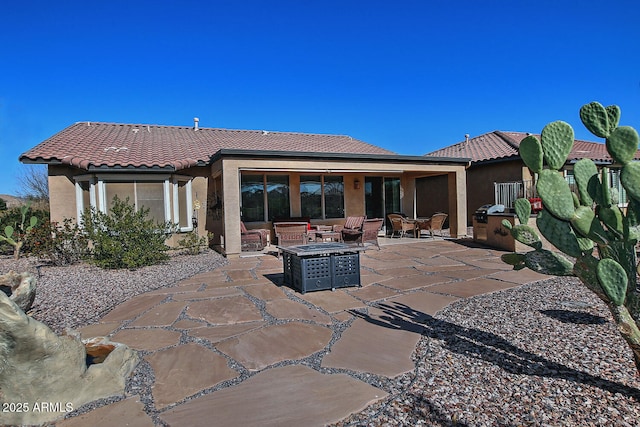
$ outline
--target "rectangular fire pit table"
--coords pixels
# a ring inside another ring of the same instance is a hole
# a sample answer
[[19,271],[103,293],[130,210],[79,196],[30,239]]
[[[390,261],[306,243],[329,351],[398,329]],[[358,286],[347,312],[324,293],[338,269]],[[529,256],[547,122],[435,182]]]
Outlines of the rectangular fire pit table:
[[360,286],[360,273],[359,252],[366,249],[362,246],[333,242],[282,247],[278,246],[283,254],[284,284],[291,286],[303,294],[308,291],[325,290],[351,286]]

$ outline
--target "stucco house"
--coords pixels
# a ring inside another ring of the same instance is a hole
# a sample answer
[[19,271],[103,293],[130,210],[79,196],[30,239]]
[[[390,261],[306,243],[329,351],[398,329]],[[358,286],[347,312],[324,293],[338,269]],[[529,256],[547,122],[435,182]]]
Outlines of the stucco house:
[[[467,219],[470,225],[474,211],[484,205],[500,202],[508,206],[515,198],[535,196],[535,177],[523,162],[518,152],[519,144],[530,133],[518,132],[494,131],[470,138],[466,135],[463,141],[426,154],[425,157],[462,157],[471,159],[471,164],[467,171]],[[610,183],[619,190],[622,201],[626,196],[619,179],[620,169],[614,163],[607,151],[604,143],[575,140],[563,171],[568,182],[573,184],[573,164],[583,158],[590,158],[599,167],[610,167]],[[426,186],[417,190],[428,194],[433,191]],[[640,149],[636,154],[635,159],[640,160]],[[439,199],[434,192],[435,201]],[[432,178],[437,182],[440,178]]]
[[309,216],[313,224],[335,224],[344,222],[347,216],[385,217],[387,213],[400,211],[412,216],[425,215],[418,211],[418,201],[425,197],[417,191],[423,180],[437,176],[442,178],[446,203],[440,210],[449,213],[451,234],[455,236],[466,234],[467,214],[466,170],[470,159],[457,157],[415,156],[401,155],[347,136],[249,130],[235,130],[200,127],[196,118],[193,126],[179,126],[78,122],[62,130],[21,155],[20,162],[46,164],[48,168],[51,218],[56,222],[66,218],[79,218],[84,209],[92,207],[108,213],[114,195],[150,209],[153,218],[178,224],[182,233],[195,229],[201,235],[214,233],[214,242],[226,256],[238,256],[241,252],[241,220],[249,228],[270,228],[273,218]]

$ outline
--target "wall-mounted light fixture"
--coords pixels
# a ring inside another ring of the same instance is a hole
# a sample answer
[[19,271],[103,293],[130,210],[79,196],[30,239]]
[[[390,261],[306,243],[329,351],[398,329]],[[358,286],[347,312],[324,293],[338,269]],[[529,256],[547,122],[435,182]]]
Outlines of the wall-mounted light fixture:
[[355,179],[354,182],[354,189],[360,189],[360,183],[359,179]]

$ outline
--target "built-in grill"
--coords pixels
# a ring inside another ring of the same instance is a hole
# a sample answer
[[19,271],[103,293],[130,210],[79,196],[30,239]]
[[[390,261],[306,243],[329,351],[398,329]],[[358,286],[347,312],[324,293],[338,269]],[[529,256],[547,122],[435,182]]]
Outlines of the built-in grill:
[[476,210],[473,216],[473,225],[474,241],[486,241],[488,237],[487,234],[487,228],[488,218],[490,214],[504,212],[505,208],[504,205],[491,205],[487,204],[482,206]]
[[492,205],[484,205],[476,210],[474,214],[475,219],[477,223],[481,223],[486,224],[488,219],[488,208]]

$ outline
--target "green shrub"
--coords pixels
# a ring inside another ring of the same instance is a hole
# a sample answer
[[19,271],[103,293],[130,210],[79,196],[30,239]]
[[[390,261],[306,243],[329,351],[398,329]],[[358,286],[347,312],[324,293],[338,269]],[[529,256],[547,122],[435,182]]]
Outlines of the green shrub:
[[79,226],[73,220],[66,218],[61,225],[50,221],[46,221],[33,228],[28,234],[26,240],[29,251],[34,256],[58,266],[73,264],[82,261],[88,254],[88,240],[86,236]]
[[183,235],[185,236],[182,239],[178,241],[178,245],[189,255],[195,255],[199,254],[202,250],[208,247],[209,240],[212,235],[210,232],[208,236],[199,236],[196,230],[193,230]]
[[137,210],[128,200],[122,201],[117,196],[113,199],[111,208],[108,214],[93,209],[86,211],[82,218],[83,226],[87,237],[91,243],[91,252],[90,261],[103,268],[136,268],[156,264],[169,259],[166,251],[170,248],[164,243],[176,229],[169,222],[161,223],[148,218],[149,209],[143,208]]

